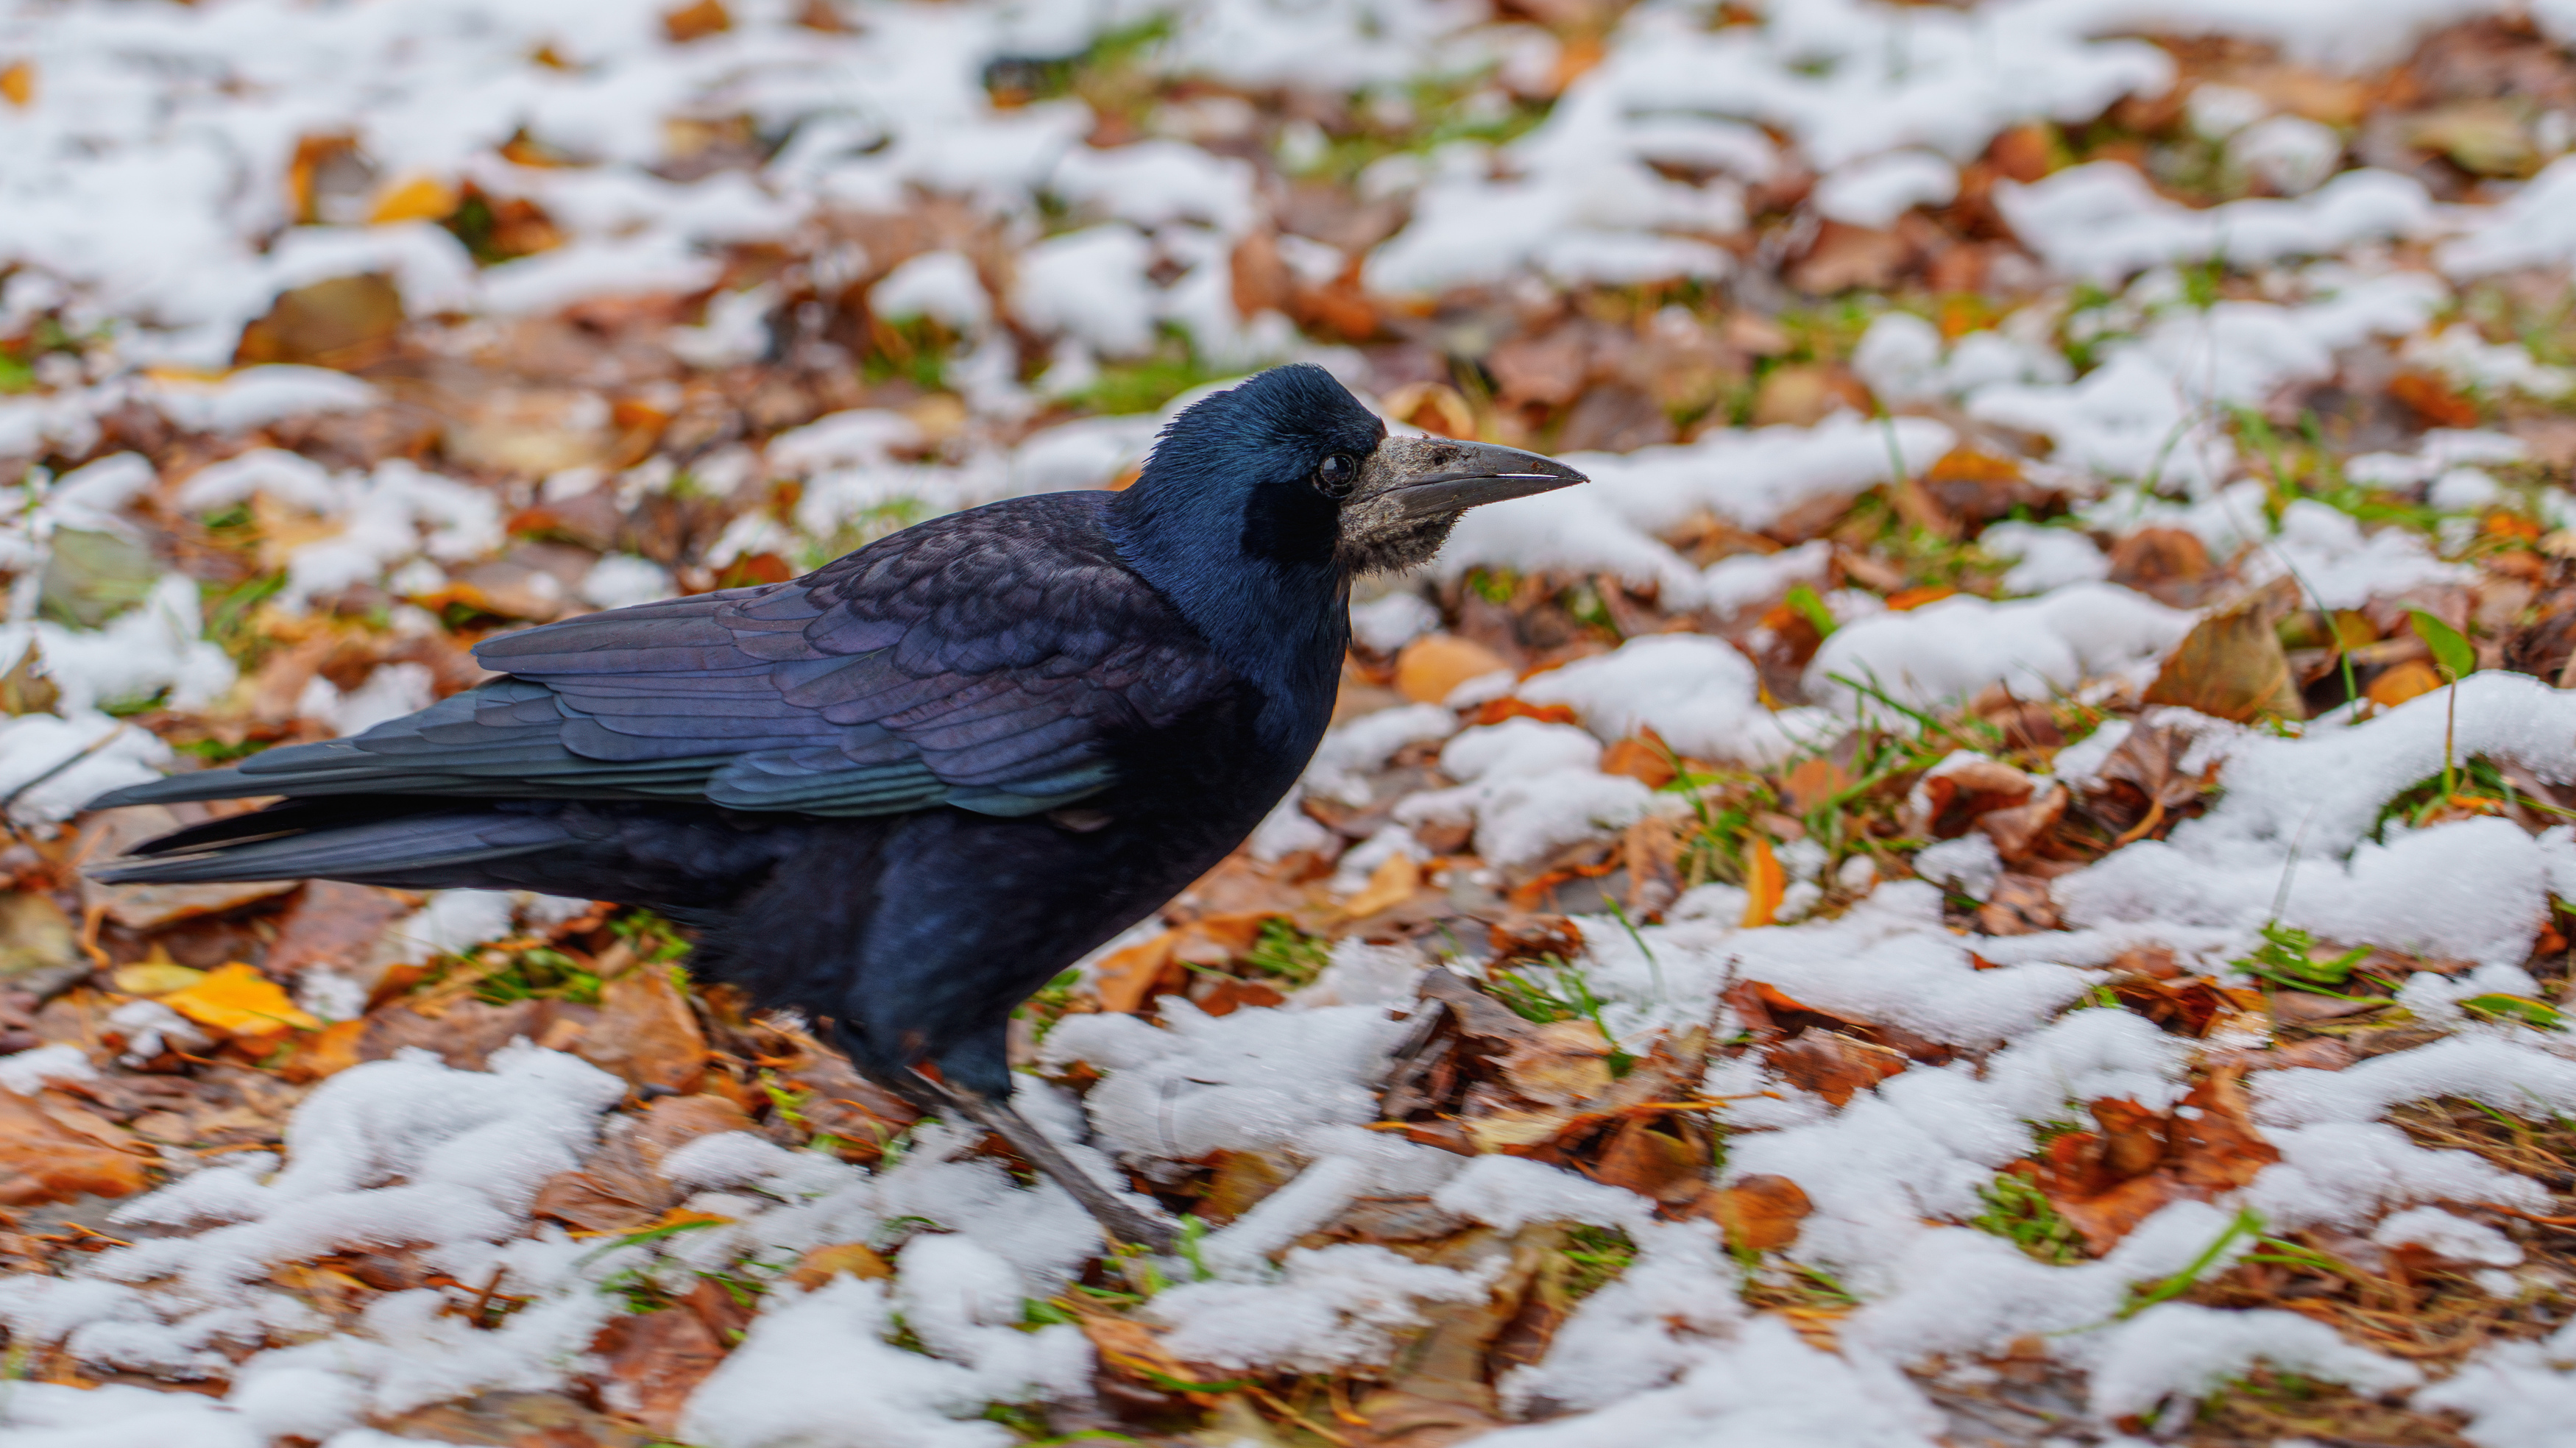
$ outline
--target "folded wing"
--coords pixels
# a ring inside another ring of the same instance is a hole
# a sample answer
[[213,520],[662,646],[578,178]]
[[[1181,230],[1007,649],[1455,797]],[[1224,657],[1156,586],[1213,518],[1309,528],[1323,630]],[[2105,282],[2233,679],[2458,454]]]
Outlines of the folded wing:
[[316,796],[359,794],[702,800],[738,809],[843,816],[894,813],[944,804],[1001,816],[1037,813],[1095,793],[1114,782],[1113,738],[1158,727],[1236,686],[1234,678],[1164,599],[1120,563],[1099,529],[1100,495],[1068,494],[1014,500],[905,529],[799,580],[616,610],[498,637],[477,647],[478,660],[506,676],[349,739],[270,750],[236,769],[183,775],[107,795],[102,805],[257,795]]

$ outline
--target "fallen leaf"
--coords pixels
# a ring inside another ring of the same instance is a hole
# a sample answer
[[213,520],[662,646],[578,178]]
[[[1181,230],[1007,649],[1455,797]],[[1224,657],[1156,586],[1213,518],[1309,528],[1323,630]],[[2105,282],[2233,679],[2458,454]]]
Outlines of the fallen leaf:
[[513,1448],[652,1448],[655,1436],[633,1424],[618,1421],[559,1392],[493,1391],[455,1402],[437,1404],[378,1421],[386,1432],[398,1439]]
[[1793,1179],[1779,1175],[1755,1174],[1742,1177],[1723,1187],[1712,1187],[1700,1198],[1699,1213],[1717,1222],[1730,1250],[1757,1253],[1785,1249],[1797,1241],[1802,1220],[1813,1211],[1810,1200]]
[[1977,913],[1978,929],[1988,936],[2010,936],[2041,933],[2057,929],[2061,923],[2048,882],[2035,876],[2008,871],[2000,876]]
[[1441,436],[1456,438],[1474,438],[1476,431],[1474,415],[1465,398],[1454,388],[1439,382],[1424,381],[1400,385],[1386,393],[1381,401],[1385,416]]
[[234,359],[238,366],[283,363],[351,369],[370,365],[389,356],[404,319],[401,294],[392,281],[379,274],[328,278],[280,293],[267,313],[245,326]]
[[327,1024],[321,1029],[298,1039],[289,1055],[275,1067],[287,1080],[300,1083],[320,1080],[359,1063],[358,1049],[368,1022],[360,1018]]
[[683,44],[728,30],[732,24],[729,12],[720,0],[696,0],[696,2],[665,12],[662,17],[666,35],[673,44]]
[[697,1090],[705,1075],[707,1043],[687,1000],[664,968],[645,966],[616,977],[602,987],[597,1022],[577,1040],[574,1054],[641,1087],[658,1087],[683,1095]]
[[1500,1071],[1516,1091],[1533,1101],[1566,1107],[1590,1101],[1607,1089],[1612,1079],[1607,1058],[1611,1046],[1599,1029],[1587,1021],[1558,1021],[1537,1026],[1497,1063]]
[[15,107],[24,108],[32,105],[36,95],[37,67],[33,61],[18,59],[0,69],[0,97]]
[[2063,817],[2069,801],[2069,792],[2061,785],[2052,785],[2047,792],[2021,806],[1991,811],[1977,817],[1974,826],[1994,840],[1999,855],[2008,862],[2028,861],[2053,833]]
[[2230,1066],[2211,1070],[2177,1108],[2170,1130],[2170,1156],[2176,1176],[2187,1185],[2213,1193],[2235,1189],[2249,1183],[2265,1167],[2280,1160],[2280,1154],[2253,1125],[2243,1086],[2244,1069]]
[[2213,563],[2201,538],[2187,530],[2172,528],[2142,528],[2115,543],[2109,555],[2109,581],[2144,592],[2171,606],[2186,606],[2199,601],[2200,589],[2213,573]]
[[1598,1181],[1634,1192],[1666,1205],[1677,1205],[1698,1199],[1704,1190],[1709,1160],[1697,1142],[1657,1128],[1656,1121],[1633,1115],[1620,1123],[1593,1163],[1591,1173]]
[[674,1434],[688,1398],[722,1361],[727,1347],[698,1314],[683,1307],[668,1307],[656,1311],[624,1314],[611,1319],[592,1341],[590,1351],[606,1361],[600,1396],[604,1405],[641,1423],[649,1432],[662,1436]]
[[1790,1083],[1820,1096],[1835,1107],[1845,1106],[1858,1091],[1906,1070],[1908,1062],[1901,1053],[1832,1031],[1810,1029],[1791,1040],[1770,1048],[1763,1057],[1767,1065]]
[[894,1274],[891,1264],[873,1248],[863,1243],[852,1242],[815,1247],[807,1252],[787,1275],[789,1281],[800,1288],[810,1291],[843,1274],[866,1280],[886,1280]]
[[457,186],[432,175],[418,174],[386,188],[376,198],[366,219],[369,225],[389,225],[412,221],[439,221],[455,213],[462,198]]
[[2103,1145],[2102,1166],[2114,1179],[2125,1179],[2150,1172],[2163,1160],[2168,1147],[2165,1118],[2129,1099],[2108,1098],[2092,1102],[2089,1109],[2099,1128]]
[[1748,902],[1740,924],[1746,928],[1766,926],[1772,923],[1786,893],[1786,875],[1768,840],[1757,835],[1752,837],[1746,858]]
[[323,1022],[294,1005],[280,986],[247,964],[235,962],[222,966],[194,984],[161,997],[161,1003],[200,1024],[239,1037],[269,1036],[289,1030],[316,1030]]
[[2036,783],[2027,773],[1996,760],[1970,758],[1943,764],[1923,777],[1906,802],[1903,819],[1909,829],[1948,840],[1965,834],[1978,818],[1992,811],[2012,808],[2029,801]]
[[2363,690],[2364,696],[2383,707],[2391,708],[2442,688],[2444,682],[2438,670],[2427,660],[2412,658],[2380,671]]
[[1422,873],[1419,864],[1409,856],[1400,853],[1390,856],[1378,866],[1365,886],[1345,903],[1344,908],[1353,919],[1367,918],[1409,900],[1422,888]]
[[1173,962],[1179,931],[1167,930],[1152,939],[1115,951],[1101,960],[1094,973],[1094,986],[1104,1012],[1132,1013],[1142,1009]]
[[36,1101],[0,1088],[0,1206],[21,1206],[73,1200],[83,1196],[116,1198],[135,1194],[146,1185],[144,1161],[134,1153],[109,1147],[60,1123]]
[[1433,633],[1409,642],[1397,655],[1394,686],[1407,699],[1416,703],[1442,703],[1463,682],[1508,669],[1508,662],[1488,648],[1448,633]]
[[123,994],[142,997],[158,997],[194,986],[206,979],[209,972],[170,961],[164,948],[156,941],[153,955],[142,961],[119,967],[113,973],[111,978],[116,990]]
[[1847,769],[1830,759],[1819,756],[1803,760],[1784,775],[1779,786],[1783,809],[1789,814],[1802,817],[1822,806],[1853,784],[1854,780]]
[[1606,775],[1619,775],[1636,779],[1652,788],[1660,788],[1677,777],[1672,751],[1658,740],[1631,736],[1615,741],[1604,752],[1597,770]]
[[2205,617],[2191,629],[2142,698],[2144,703],[2177,705],[2239,723],[2266,715],[2299,720],[2307,716],[2278,635],[2257,598]]
[[[1842,368],[1821,364],[1788,364],[1771,369],[1756,390],[1751,417],[1754,426],[1811,426],[1843,408],[1866,411],[1871,404],[1865,388]],[[1827,222],[1829,230],[1837,224]]]
[[2480,425],[2482,418],[2477,404],[2436,375],[2411,371],[2399,373],[2388,384],[2388,395],[2413,412],[2428,426],[2455,429],[2472,429]]

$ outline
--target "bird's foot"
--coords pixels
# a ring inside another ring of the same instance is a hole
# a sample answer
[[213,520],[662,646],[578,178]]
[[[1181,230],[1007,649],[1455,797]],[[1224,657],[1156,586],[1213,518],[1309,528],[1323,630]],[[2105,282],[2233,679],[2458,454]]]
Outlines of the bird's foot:
[[956,1086],[938,1086],[956,1111],[999,1135],[1031,1166],[1063,1187],[1094,1218],[1113,1246],[1139,1245],[1156,1255],[1170,1255],[1179,1242],[1174,1229],[1124,1200],[1079,1167],[1030,1122],[1004,1103]]

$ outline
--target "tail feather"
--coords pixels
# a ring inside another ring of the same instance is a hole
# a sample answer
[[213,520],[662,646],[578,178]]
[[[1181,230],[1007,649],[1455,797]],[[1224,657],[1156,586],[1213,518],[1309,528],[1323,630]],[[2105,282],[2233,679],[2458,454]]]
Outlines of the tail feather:
[[542,815],[448,809],[418,809],[386,814],[380,799],[370,817],[354,817],[349,808],[297,804],[209,821],[144,843],[126,858],[91,870],[92,877],[106,884],[167,884],[260,881],[322,876],[336,879],[434,885],[457,870],[562,848],[570,838],[557,819]]

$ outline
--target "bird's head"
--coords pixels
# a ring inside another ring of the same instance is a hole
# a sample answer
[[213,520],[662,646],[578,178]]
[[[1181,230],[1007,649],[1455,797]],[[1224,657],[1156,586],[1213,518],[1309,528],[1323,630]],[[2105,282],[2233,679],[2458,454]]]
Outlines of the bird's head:
[[1148,529],[1193,531],[1203,544],[1234,543],[1242,556],[1299,571],[1324,570],[1340,576],[1411,568],[1432,558],[1466,509],[1585,482],[1584,474],[1537,454],[1500,446],[1436,437],[1390,437],[1383,423],[1319,366],[1295,364],[1271,369],[1192,405],[1166,428],[1140,480],[1121,501],[1134,521]]

